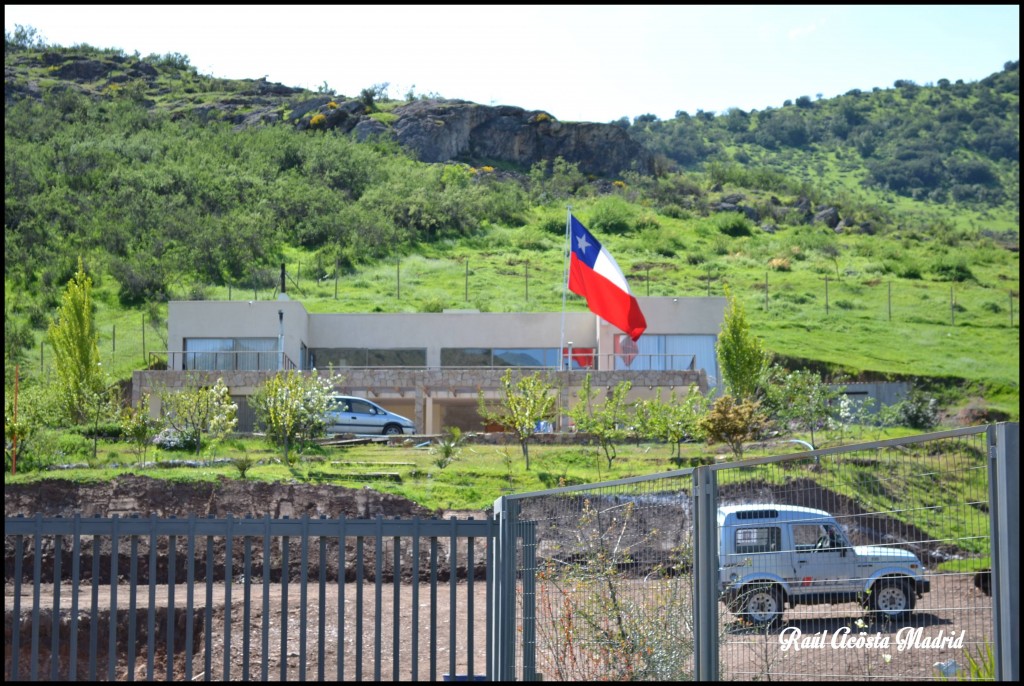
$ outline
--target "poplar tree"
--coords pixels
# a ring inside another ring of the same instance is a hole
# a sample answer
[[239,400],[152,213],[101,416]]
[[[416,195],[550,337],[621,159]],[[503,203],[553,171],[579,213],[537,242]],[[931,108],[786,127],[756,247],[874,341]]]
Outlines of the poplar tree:
[[48,328],[48,339],[53,350],[56,375],[56,389],[60,409],[65,417],[78,424],[88,420],[89,411],[105,388],[98,349],[98,336],[94,319],[92,295],[92,281],[85,271],[79,256],[77,272],[67,284],[55,321]]
[[728,304],[724,317],[721,333],[716,346],[725,389],[739,401],[756,400],[770,366],[770,356],[763,348],[760,340],[752,335],[742,304],[737,301],[726,288]]

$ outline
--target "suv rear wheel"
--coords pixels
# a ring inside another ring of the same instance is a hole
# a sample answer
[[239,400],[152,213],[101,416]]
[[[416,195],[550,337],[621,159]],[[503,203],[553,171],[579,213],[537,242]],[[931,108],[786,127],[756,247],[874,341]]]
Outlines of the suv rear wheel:
[[771,626],[780,621],[783,613],[783,602],[781,593],[777,586],[766,584],[748,587],[742,591],[739,598],[740,616],[756,625],[763,626]]
[[871,608],[880,615],[891,620],[903,620],[909,617],[915,605],[915,597],[907,580],[892,578],[888,578],[877,581],[872,588],[871,601]]

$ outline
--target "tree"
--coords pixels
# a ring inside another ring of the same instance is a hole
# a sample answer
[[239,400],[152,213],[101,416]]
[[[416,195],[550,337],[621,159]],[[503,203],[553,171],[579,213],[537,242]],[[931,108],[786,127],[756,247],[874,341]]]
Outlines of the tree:
[[752,336],[742,304],[734,298],[727,287],[725,291],[728,303],[724,316],[721,335],[718,340],[716,347],[725,389],[740,402],[757,398],[770,364],[770,355],[763,348],[760,340]]
[[811,445],[817,445],[814,432],[817,427],[826,426],[830,417],[836,410],[836,402],[843,393],[843,389],[834,389],[822,379],[820,375],[810,370],[801,370],[786,372],[780,368],[774,367],[769,375],[772,380],[767,386],[768,401],[774,409],[774,414],[785,424],[786,428],[805,429],[809,431]]
[[54,365],[56,372],[56,390],[63,416],[76,423],[81,423],[88,419],[88,409],[91,405],[91,400],[105,388],[98,348],[98,336],[94,320],[92,296],[92,280],[84,271],[82,260],[79,256],[77,271],[67,285],[55,320],[48,329],[48,338],[54,353]]
[[304,442],[323,434],[325,429],[325,417],[334,386],[341,383],[341,378],[334,376],[327,378],[320,376],[315,369],[309,375],[296,370],[280,372],[270,378],[256,390],[250,401],[258,421],[265,425],[267,439],[276,445],[283,446],[286,464],[290,446],[298,442]]
[[642,434],[663,439],[671,446],[670,460],[675,462],[679,460],[680,442],[686,439],[703,440],[705,436],[700,421],[708,412],[711,402],[711,398],[702,394],[696,386],[691,386],[685,398],[679,399],[675,391],[671,392],[667,402],[662,401],[660,388],[654,400],[641,400],[636,404],[635,415]]
[[511,369],[507,369],[500,380],[501,404],[497,409],[487,404],[482,391],[478,395],[479,412],[485,421],[499,424],[515,434],[523,452],[526,470],[530,470],[528,444],[535,431],[537,422],[550,419],[554,416],[555,396],[551,394],[555,386],[545,381],[538,372],[513,382]]
[[150,394],[144,394],[136,407],[127,406],[121,411],[121,433],[132,445],[140,462],[144,462],[148,447],[157,431],[159,424],[150,414]]
[[237,424],[237,405],[231,401],[228,389],[222,378],[218,378],[214,386],[201,386],[197,377],[191,374],[186,377],[186,387],[176,392],[166,390],[160,394],[165,419],[168,426],[178,433],[186,444],[194,446],[196,455],[200,453],[203,434],[210,434],[216,439],[224,437],[233,430]]
[[591,388],[591,376],[588,372],[578,393],[579,402],[569,409],[569,414],[575,422],[578,431],[592,435],[597,439],[604,453],[609,471],[617,455],[615,445],[626,438],[628,426],[633,418],[629,413],[626,398],[632,386],[630,381],[622,381],[617,384],[603,402],[594,404],[595,399],[601,390]]
[[700,422],[709,442],[724,442],[729,446],[736,460],[742,459],[744,450],[743,445],[761,435],[765,425],[759,402],[751,399],[739,401],[729,394],[717,398],[710,411]]

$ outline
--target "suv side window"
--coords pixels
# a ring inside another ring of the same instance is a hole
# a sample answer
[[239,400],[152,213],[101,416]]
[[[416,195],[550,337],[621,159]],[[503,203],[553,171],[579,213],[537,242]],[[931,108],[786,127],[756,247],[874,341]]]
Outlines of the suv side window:
[[821,550],[834,550],[843,547],[843,540],[835,526],[829,524],[801,525],[793,525],[794,544],[797,551]]
[[740,554],[774,552],[780,550],[781,532],[779,527],[748,527],[735,530],[735,553]]

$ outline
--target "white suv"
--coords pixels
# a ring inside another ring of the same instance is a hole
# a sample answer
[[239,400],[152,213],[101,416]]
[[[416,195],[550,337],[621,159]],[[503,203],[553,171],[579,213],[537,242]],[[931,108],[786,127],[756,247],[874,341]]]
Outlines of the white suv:
[[912,552],[889,546],[852,546],[833,516],[825,511],[803,507],[772,504],[722,506],[718,509],[720,588],[721,598],[733,613],[756,624],[774,624],[781,619],[784,605],[861,602],[880,615],[892,619],[906,619],[914,608],[916,599],[931,589],[921,561]]

